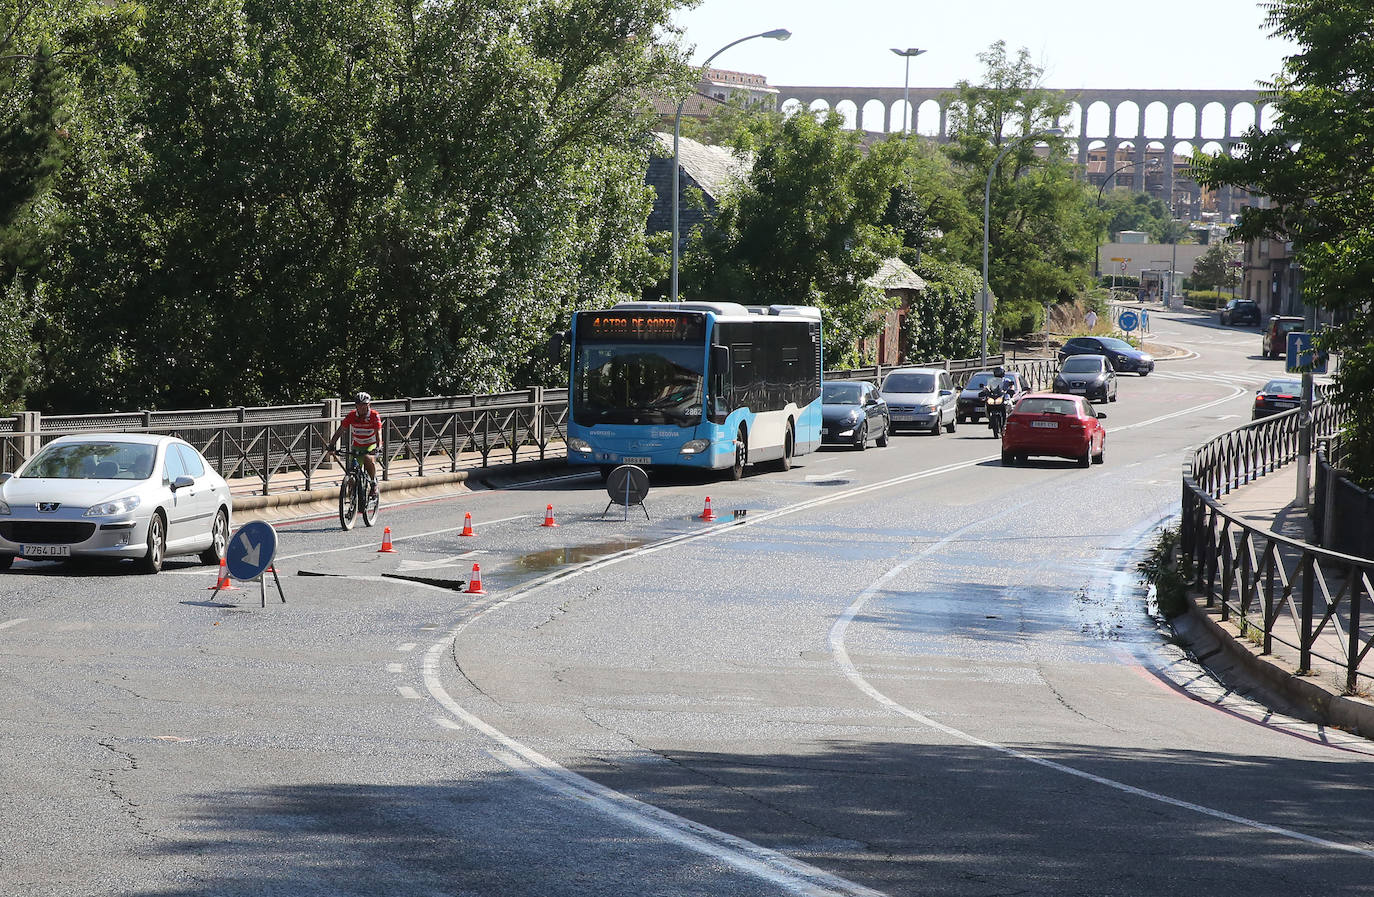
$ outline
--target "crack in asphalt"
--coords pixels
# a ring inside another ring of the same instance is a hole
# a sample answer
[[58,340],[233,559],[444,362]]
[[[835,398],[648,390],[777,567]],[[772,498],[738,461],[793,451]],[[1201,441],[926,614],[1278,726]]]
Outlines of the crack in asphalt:
[[104,786],[107,791],[115,798],[124,814],[131,820],[134,830],[144,837],[152,839],[155,835],[146,827],[146,820],[139,811],[139,804],[126,794],[117,782],[118,775],[123,772],[131,772],[139,769],[138,761],[134,754],[116,747],[112,736],[107,739],[97,739],[97,744],[108,752],[124,761],[123,769],[92,769],[93,778]]

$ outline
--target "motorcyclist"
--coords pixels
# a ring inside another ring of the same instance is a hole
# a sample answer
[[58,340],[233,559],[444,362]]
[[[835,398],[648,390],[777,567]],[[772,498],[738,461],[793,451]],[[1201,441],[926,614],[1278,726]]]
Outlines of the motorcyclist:
[[999,436],[1005,423],[1008,405],[1011,401],[1016,390],[1016,379],[1008,374],[1002,366],[996,366],[993,371],[993,377],[988,380],[978,394],[984,401],[988,419],[988,427],[993,430],[995,436]]

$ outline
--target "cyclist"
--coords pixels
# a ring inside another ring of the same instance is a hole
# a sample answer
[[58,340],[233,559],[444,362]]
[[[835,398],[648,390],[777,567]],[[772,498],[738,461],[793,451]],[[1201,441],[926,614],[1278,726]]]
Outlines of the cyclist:
[[371,408],[371,395],[361,391],[354,396],[354,409],[343,418],[339,427],[329,440],[331,452],[337,453],[337,444],[341,435],[347,430],[350,435],[349,454],[359,458],[369,478],[369,501],[377,498],[376,452],[380,441],[382,422],[379,413]]

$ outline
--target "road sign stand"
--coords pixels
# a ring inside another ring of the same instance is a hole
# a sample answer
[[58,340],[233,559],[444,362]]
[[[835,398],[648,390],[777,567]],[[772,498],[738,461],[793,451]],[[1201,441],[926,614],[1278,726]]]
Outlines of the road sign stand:
[[266,574],[270,572],[275,584],[281,603],[286,603],[284,592],[281,585],[280,580],[274,567],[270,567],[263,574],[259,575],[258,579],[260,586],[261,607],[265,608],[267,591],[266,582]]
[[282,603],[286,603],[283,589],[273,563],[277,545],[277,536],[271,525],[260,521],[253,521],[242,527],[230,537],[226,551],[226,565],[228,577],[245,582],[257,581],[259,585],[261,604],[265,609],[267,592],[266,577],[270,572]]
[[621,504],[624,508],[624,520],[628,522],[628,510],[631,505],[638,505],[646,515],[646,521],[651,519],[644,502],[649,490],[648,474],[641,468],[631,465],[620,465],[612,470],[607,481],[607,491],[610,499],[601,516],[604,518],[613,504]]

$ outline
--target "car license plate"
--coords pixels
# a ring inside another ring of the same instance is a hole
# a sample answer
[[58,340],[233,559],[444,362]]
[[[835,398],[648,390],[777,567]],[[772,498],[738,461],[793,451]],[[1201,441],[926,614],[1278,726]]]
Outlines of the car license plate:
[[624,456],[621,463],[628,464],[647,464],[651,463],[650,457],[644,456]]
[[1032,428],[1058,429],[1058,421],[1035,420],[1037,421],[1032,421]]
[[1275,401],[1275,407],[1280,408],[1291,408],[1296,407],[1296,402]]
[[1087,389],[1085,386],[1071,386],[1070,391],[1072,393],[1086,393]]
[[22,545],[20,551],[21,556],[29,558],[69,557],[71,551],[70,546],[64,545]]

